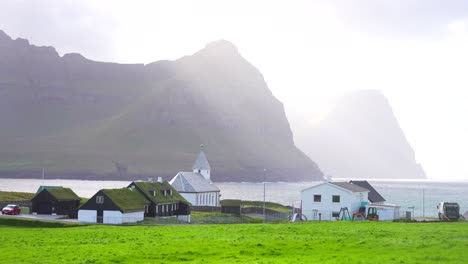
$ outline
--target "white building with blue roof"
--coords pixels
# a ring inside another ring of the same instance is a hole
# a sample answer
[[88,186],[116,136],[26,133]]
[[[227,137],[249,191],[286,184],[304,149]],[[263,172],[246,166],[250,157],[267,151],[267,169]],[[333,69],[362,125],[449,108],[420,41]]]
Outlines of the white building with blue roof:
[[194,206],[219,206],[220,198],[220,189],[210,180],[211,167],[203,150],[202,149],[192,167],[192,172],[180,172],[175,175],[169,183],[189,202]]

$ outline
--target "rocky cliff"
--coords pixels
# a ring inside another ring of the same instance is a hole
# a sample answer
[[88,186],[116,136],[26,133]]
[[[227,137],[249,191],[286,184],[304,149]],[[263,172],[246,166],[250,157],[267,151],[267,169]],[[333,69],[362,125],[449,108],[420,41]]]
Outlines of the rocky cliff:
[[241,56],[234,45],[226,41],[213,42],[195,54],[173,61],[160,61],[146,65],[140,64],[129,65],[91,61],[78,54],[67,54],[61,57],[53,47],[37,47],[22,39],[13,40],[0,30],[0,147],[0,174],[4,177],[40,177],[39,170],[44,167],[49,177],[100,179],[131,179],[158,176],[171,177],[179,171],[189,170],[198,152],[200,144],[204,144],[206,153],[213,168],[212,176],[215,181],[263,181],[264,176],[269,181],[319,180],[323,176],[315,163],[295,147],[290,128],[281,103],[270,92],[260,72]]
[[341,97],[328,115],[321,121],[296,136],[296,142],[301,149],[318,163],[324,174],[339,178],[365,178],[370,179],[374,178],[395,179],[414,179],[427,178],[421,166],[416,162],[414,152],[401,129],[388,101],[379,91],[374,90],[355,91]]

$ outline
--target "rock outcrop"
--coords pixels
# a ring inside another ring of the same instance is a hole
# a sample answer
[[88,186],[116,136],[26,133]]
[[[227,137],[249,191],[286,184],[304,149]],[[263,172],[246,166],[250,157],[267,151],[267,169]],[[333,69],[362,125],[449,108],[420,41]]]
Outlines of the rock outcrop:
[[296,143],[310,157],[316,161],[325,174],[338,178],[361,178],[370,179],[374,178],[395,179],[420,179],[426,177],[421,165],[416,162],[414,152],[401,129],[388,101],[378,90],[364,90],[350,93],[340,98],[333,109],[323,120],[302,133],[296,136]]
[[[50,177],[100,179],[130,179],[160,176],[170,177],[179,171],[189,169],[199,150],[199,145],[203,143],[213,169],[212,178],[216,181],[263,181],[264,177],[270,181],[307,181],[321,179],[322,173],[313,161],[295,147],[283,106],[272,94],[259,71],[241,56],[234,45],[226,41],[213,42],[192,56],[187,56],[174,61],[159,61],[147,65],[107,63],[92,61],[78,54],[67,54],[62,57],[51,47],[37,47],[22,39],[13,40],[0,30],[0,152],[0,175],[7,177],[30,177],[39,176],[38,172],[43,166]],[[113,165],[120,164],[128,168],[125,178]]]

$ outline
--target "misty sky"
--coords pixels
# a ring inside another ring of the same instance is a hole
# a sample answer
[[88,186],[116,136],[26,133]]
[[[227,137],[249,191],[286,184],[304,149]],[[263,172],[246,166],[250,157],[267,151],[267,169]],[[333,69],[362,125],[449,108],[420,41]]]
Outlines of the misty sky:
[[0,5],[0,28],[14,38],[19,37],[28,38],[32,44],[54,46],[60,54],[78,52],[93,60],[129,63],[146,63],[163,59],[175,59],[203,48],[206,43],[220,39],[230,40],[237,46],[242,55],[260,69],[272,91],[284,104],[293,129],[298,132],[306,122],[314,122],[326,112],[335,96],[357,89],[379,89],[387,96],[409,141],[430,178],[468,179],[468,169],[465,165],[468,147],[468,95],[466,91],[468,83],[468,1],[395,0],[247,1],[97,1],[43,0],[39,1],[1,0]]

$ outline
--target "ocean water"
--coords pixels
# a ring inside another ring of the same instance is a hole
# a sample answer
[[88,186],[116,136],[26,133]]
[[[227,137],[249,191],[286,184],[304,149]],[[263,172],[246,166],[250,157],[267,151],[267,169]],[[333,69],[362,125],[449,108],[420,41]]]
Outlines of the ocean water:
[[[460,204],[462,214],[468,210],[468,181],[432,181],[428,180],[412,181],[408,180],[402,181],[369,180],[369,181],[380,194],[386,199],[388,203],[400,205],[402,214],[406,211],[413,211],[409,207],[414,207],[414,212],[416,217],[437,217],[437,204],[442,201],[452,202],[456,202]],[[264,194],[266,201],[276,202],[286,205],[300,205],[300,191],[319,183],[316,182],[286,183],[277,182],[273,183],[233,183],[225,182],[223,183],[216,183],[221,191],[221,199],[263,200]],[[128,186],[129,181],[95,181],[73,180],[50,180],[28,179],[0,179],[0,191],[35,192],[40,185],[50,185],[61,186],[71,188],[81,197],[90,197],[95,194],[98,190],[106,188],[120,188]]]

